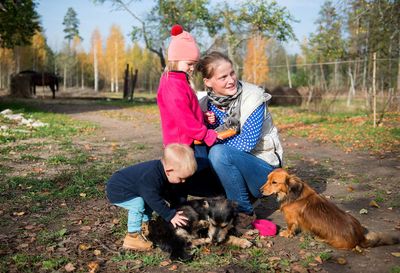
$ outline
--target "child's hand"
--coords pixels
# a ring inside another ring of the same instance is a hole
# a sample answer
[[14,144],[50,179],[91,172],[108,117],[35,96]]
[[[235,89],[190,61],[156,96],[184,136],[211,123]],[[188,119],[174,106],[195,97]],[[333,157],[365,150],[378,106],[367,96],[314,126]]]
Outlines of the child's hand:
[[185,226],[188,219],[188,218],[183,215],[183,211],[177,211],[174,217],[170,221],[174,227],[175,229],[178,226]]
[[215,113],[211,111],[208,111],[204,113],[205,119],[208,123],[212,125],[213,123],[214,125],[216,121],[215,114]]

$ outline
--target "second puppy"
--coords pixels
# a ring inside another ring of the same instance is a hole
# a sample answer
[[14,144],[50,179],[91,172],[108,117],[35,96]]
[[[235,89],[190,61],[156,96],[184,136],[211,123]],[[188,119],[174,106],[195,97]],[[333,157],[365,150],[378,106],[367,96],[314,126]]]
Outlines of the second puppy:
[[170,253],[170,258],[174,260],[190,260],[192,256],[189,251],[191,247],[212,243],[218,244],[225,243],[238,246],[242,248],[249,248],[252,244],[250,241],[237,237],[238,233],[235,228],[237,219],[236,205],[233,202],[221,197],[217,198],[201,199],[188,201],[183,205],[177,208],[178,211],[183,211],[183,213],[188,219],[186,226],[175,228],[171,224],[166,222],[159,217],[154,221],[150,221],[149,232],[149,239],[157,245],[163,250]]

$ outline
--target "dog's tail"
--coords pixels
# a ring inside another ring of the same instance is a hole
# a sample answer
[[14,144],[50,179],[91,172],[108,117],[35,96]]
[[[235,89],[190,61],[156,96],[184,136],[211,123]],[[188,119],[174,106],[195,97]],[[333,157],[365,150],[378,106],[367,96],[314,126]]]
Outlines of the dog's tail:
[[365,236],[365,240],[361,246],[364,247],[373,247],[385,245],[391,245],[400,243],[400,234],[398,233],[391,232],[387,233],[379,232],[368,232]]

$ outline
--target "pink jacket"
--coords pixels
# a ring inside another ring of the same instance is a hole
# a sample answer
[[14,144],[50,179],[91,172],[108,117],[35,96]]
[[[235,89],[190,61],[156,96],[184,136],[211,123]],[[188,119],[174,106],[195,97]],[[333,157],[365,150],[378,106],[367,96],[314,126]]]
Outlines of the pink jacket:
[[178,143],[192,145],[194,140],[200,140],[209,146],[213,145],[216,141],[217,135],[216,131],[207,128],[204,123],[203,114],[196,95],[188,83],[185,72],[177,72],[176,71],[163,73],[160,80],[157,96],[157,103],[160,110],[163,139],[164,146],[171,143]]

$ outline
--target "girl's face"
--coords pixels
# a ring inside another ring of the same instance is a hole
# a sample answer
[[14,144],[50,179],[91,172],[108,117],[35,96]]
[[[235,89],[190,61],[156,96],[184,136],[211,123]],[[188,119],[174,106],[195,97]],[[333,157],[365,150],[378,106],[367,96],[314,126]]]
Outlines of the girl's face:
[[194,71],[195,67],[196,61],[178,61],[177,68],[178,71],[182,71],[188,73],[190,75],[192,75]]
[[215,67],[213,76],[210,79],[204,78],[204,83],[207,87],[212,89],[216,95],[223,96],[231,96],[237,93],[237,77],[230,62],[223,60],[218,62]]

